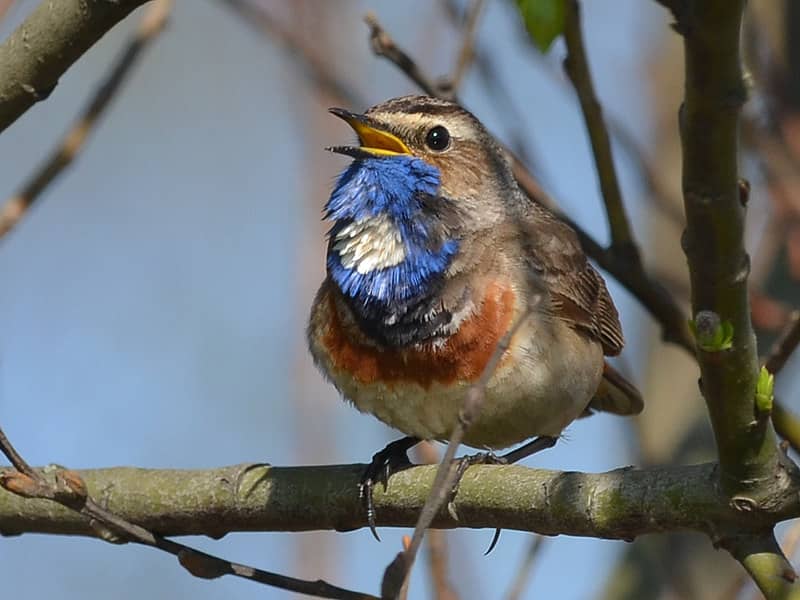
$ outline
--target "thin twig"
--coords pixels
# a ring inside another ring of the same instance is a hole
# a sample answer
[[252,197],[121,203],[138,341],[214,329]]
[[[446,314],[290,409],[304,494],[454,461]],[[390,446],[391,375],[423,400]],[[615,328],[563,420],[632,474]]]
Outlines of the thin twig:
[[244,23],[254,28],[269,39],[273,39],[286,48],[291,59],[302,64],[308,77],[317,88],[351,106],[363,106],[365,101],[356,90],[334,74],[330,65],[321,57],[313,46],[305,42],[295,31],[283,25],[275,18],[261,5],[245,0],[219,0],[241,18]]
[[40,473],[29,466],[17,451],[0,428],[0,451],[10,460],[16,471],[0,472],[0,487],[23,497],[51,500],[84,516],[102,539],[114,542],[127,541],[155,548],[176,556],[180,564],[194,576],[210,580],[228,574],[274,587],[318,597],[339,600],[379,600],[374,596],[344,589],[320,580],[314,581],[301,580],[222,559],[153,533],[112,513],[98,504],[89,496],[87,485],[77,472],[61,468],[56,469],[54,476],[55,483],[51,483]]
[[23,458],[16,450],[14,446],[10,442],[1,428],[0,429],[0,450],[8,459],[13,467],[19,472],[32,478],[36,478],[40,476]]
[[794,311],[790,317],[790,321],[773,346],[768,357],[765,362],[765,366],[768,371],[773,374],[780,372],[800,342],[800,311]]
[[449,81],[449,86],[453,95],[456,95],[467,72],[475,56],[475,40],[479,18],[484,6],[484,0],[473,0],[467,12],[463,32],[463,37],[453,73]]
[[543,536],[536,535],[532,539],[506,596],[506,600],[520,600],[525,589],[529,584],[532,571],[537,557],[545,539]]
[[773,402],[771,417],[773,425],[776,431],[796,452],[800,453],[800,418],[790,410],[786,408],[780,399],[776,397]]
[[435,600],[458,600],[459,597],[452,585],[448,576],[448,554],[447,535],[445,531],[437,529],[431,529],[428,531],[427,542],[429,574],[431,578]]
[[[437,600],[458,600],[458,595],[451,584],[448,574],[449,569],[447,535],[445,531],[437,529],[430,529],[427,536],[428,558],[428,569],[433,589],[433,597]],[[415,449],[420,461],[425,464],[438,464],[440,459],[437,451],[432,442],[424,441],[417,445]]]
[[9,10],[12,6],[14,4],[14,0],[0,0],[0,22],[2,22]]
[[[639,143],[633,132],[624,121],[611,114],[604,113],[603,117],[608,130],[611,136],[635,164],[642,183],[647,189],[647,199],[675,224],[682,227],[685,221],[681,207],[665,185],[656,165],[648,156],[646,151]],[[545,55],[531,43],[531,39],[525,31],[520,29],[529,50],[529,56],[536,61],[541,73],[545,74],[555,85],[564,88],[565,80],[561,72],[553,67],[553,62],[546,59]],[[476,48],[476,63],[479,67],[489,58],[482,53],[480,48]],[[574,90],[569,90],[571,95]]]
[[374,53],[387,59],[398,67],[428,95],[452,99],[452,94],[448,92],[443,92],[441,88],[421,70],[415,61],[402,49],[396,45],[393,39],[380,24],[374,13],[368,12],[363,19],[370,29],[369,42]]
[[171,12],[172,0],[156,0],[148,9],[142,19],[136,32],[83,111],[58,146],[22,187],[19,192],[7,201],[0,211],[0,240],[16,225],[42,193],[76,158],[101,117],[126,80],[144,49],[152,42],[163,29]]
[[514,335],[530,316],[542,297],[537,294],[530,298],[525,311],[498,342],[493,353],[477,381],[468,388],[456,423],[449,439],[447,449],[439,465],[429,494],[418,518],[409,547],[405,552],[399,554],[385,570],[382,585],[382,597],[396,598],[409,576],[424,535],[448,497],[456,481],[458,473],[458,465],[454,463],[455,454],[466,432],[479,416],[484,403],[487,385],[494,374]]
[[[502,70],[496,63],[493,56],[485,52],[475,43],[473,47],[473,57],[472,61],[483,81],[482,89],[486,91],[494,101],[492,103],[497,114],[502,117],[508,125],[509,146],[529,167],[536,163],[533,152],[522,129],[518,125],[524,121],[524,117],[515,104],[511,93],[500,74]],[[459,8],[458,3],[454,0],[445,0],[444,5],[445,11],[451,23],[460,30],[464,19]]]
[[640,262],[638,252],[624,205],[614,163],[608,131],[603,118],[601,106],[596,96],[584,44],[580,21],[580,6],[577,0],[567,0],[564,36],[567,49],[567,56],[564,62],[565,70],[578,96],[591,143],[610,230],[612,250],[623,252],[631,262]]

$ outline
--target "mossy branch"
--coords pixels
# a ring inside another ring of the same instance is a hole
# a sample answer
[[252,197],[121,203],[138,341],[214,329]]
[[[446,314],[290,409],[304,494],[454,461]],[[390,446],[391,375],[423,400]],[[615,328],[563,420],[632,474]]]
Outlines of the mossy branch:
[[0,133],[4,130],[35,103],[48,97],[57,84],[60,77],[71,65],[115,25],[147,0],[60,0],[56,2],[42,2],[20,26],[0,45]]
[[[465,475],[454,503],[459,522],[443,509],[434,521],[435,528],[504,528],[554,535],[562,534],[628,540],[647,533],[687,530],[703,532],[722,542],[728,532],[755,533],[770,529],[776,522],[800,516],[799,475],[792,465],[781,466],[778,475],[766,487],[761,503],[730,501],[717,486],[717,464],[641,469],[625,468],[598,474],[532,469],[520,466],[472,466]],[[272,467],[261,465],[238,465],[210,470],[154,470],[125,467],[77,471],[98,503],[118,516],[161,535],[205,535],[216,537],[237,531],[351,530],[368,526],[356,488],[365,465],[302,467]],[[28,532],[96,536],[98,532],[79,514],[47,500],[26,499],[0,489],[0,534],[13,535]],[[426,499],[435,473],[435,466],[420,466],[393,475],[388,489],[376,488],[375,501],[378,526],[413,526]]]

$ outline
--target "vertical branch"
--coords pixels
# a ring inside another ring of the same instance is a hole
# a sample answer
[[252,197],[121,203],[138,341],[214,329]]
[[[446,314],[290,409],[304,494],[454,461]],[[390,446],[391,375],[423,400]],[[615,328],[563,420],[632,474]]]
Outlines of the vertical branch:
[[731,496],[755,490],[759,482],[774,474],[778,459],[776,439],[769,419],[756,418],[754,401],[758,367],[756,345],[751,322],[747,286],[749,259],[744,248],[746,189],[740,186],[738,175],[738,143],[740,110],[746,99],[740,56],[740,30],[744,0],[705,0],[681,4],[675,12],[676,30],[684,36],[686,82],[684,102],[680,114],[683,157],[683,188],[687,225],[683,242],[689,265],[692,287],[692,305],[695,318],[702,311],[708,311],[722,325],[729,323],[733,330],[732,347],[698,351],[703,392],[709,411],[719,454],[723,489]]
[[[768,401],[757,403],[758,364],[756,341],[751,322],[748,291],[749,259],[744,247],[745,211],[750,187],[738,177],[740,111],[747,97],[740,54],[741,24],[745,0],[690,0],[669,3],[676,20],[675,30],[683,36],[685,53],[685,93],[679,116],[682,148],[682,184],[687,224],[682,241],[689,265],[702,392],[707,405],[719,456],[721,490],[730,498],[731,506],[743,513],[756,513],[771,502],[768,484],[796,467],[783,464],[769,415],[772,401],[770,388]],[[798,597],[800,589],[793,583],[797,577],[770,530],[738,531],[728,529],[718,533],[717,542],[739,561],[768,599]]]

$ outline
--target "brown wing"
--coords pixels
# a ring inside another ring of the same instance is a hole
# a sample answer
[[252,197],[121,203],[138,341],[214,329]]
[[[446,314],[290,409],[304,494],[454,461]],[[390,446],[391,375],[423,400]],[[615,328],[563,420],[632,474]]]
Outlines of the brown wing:
[[621,374],[608,364],[604,363],[603,377],[598,389],[590,403],[589,408],[624,416],[639,414],[643,409],[643,400],[638,390]]
[[548,291],[550,299],[550,309],[554,316],[570,323],[575,328],[601,342],[605,355],[614,356],[621,352],[624,341],[617,311],[609,294],[603,279],[588,261],[573,230],[538,205],[531,204],[529,213],[522,219],[529,263]]

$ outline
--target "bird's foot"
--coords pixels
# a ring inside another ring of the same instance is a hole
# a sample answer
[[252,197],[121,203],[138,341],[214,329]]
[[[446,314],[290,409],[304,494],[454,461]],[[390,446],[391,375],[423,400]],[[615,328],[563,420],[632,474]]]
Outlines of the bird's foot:
[[378,483],[383,483],[385,490],[388,486],[388,480],[391,475],[412,465],[407,455],[407,451],[422,440],[415,437],[405,437],[388,444],[386,447],[374,454],[370,463],[363,472],[359,485],[359,497],[366,513],[370,530],[376,540],[380,541],[375,524],[375,512],[373,498],[374,486]]
[[[454,501],[464,474],[469,467],[476,464],[486,464],[509,465],[555,445],[559,438],[552,436],[540,436],[518,448],[501,456],[497,456],[491,452],[483,452],[457,459],[456,475],[454,483],[450,491],[447,506],[448,511],[454,519],[458,521],[458,516],[455,508]],[[498,541],[502,530],[497,528],[489,546],[484,555],[491,553]]]
[[[498,456],[491,452],[484,452],[463,457],[455,460],[456,466],[455,480],[450,490],[447,505],[447,509],[453,519],[458,520],[459,518],[457,514],[454,502],[457,494],[459,490],[461,481],[466,471],[470,466],[480,464],[491,464],[500,465],[509,464],[506,458],[502,456]],[[497,528],[490,544],[484,555],[488,555],[493,550],[496,545],[500,535],[501,529]]]
[[450,490],[447,505],[448,511],[454,519],[459,520],[453,503],[460,488],[461,481],[466,471],[470,466],[477,465],[499,465],[508,464],[507,460],[502,456],[498,456],[492,452],[482,452],[455,459],[456,470],[455,475],[454,482]]

